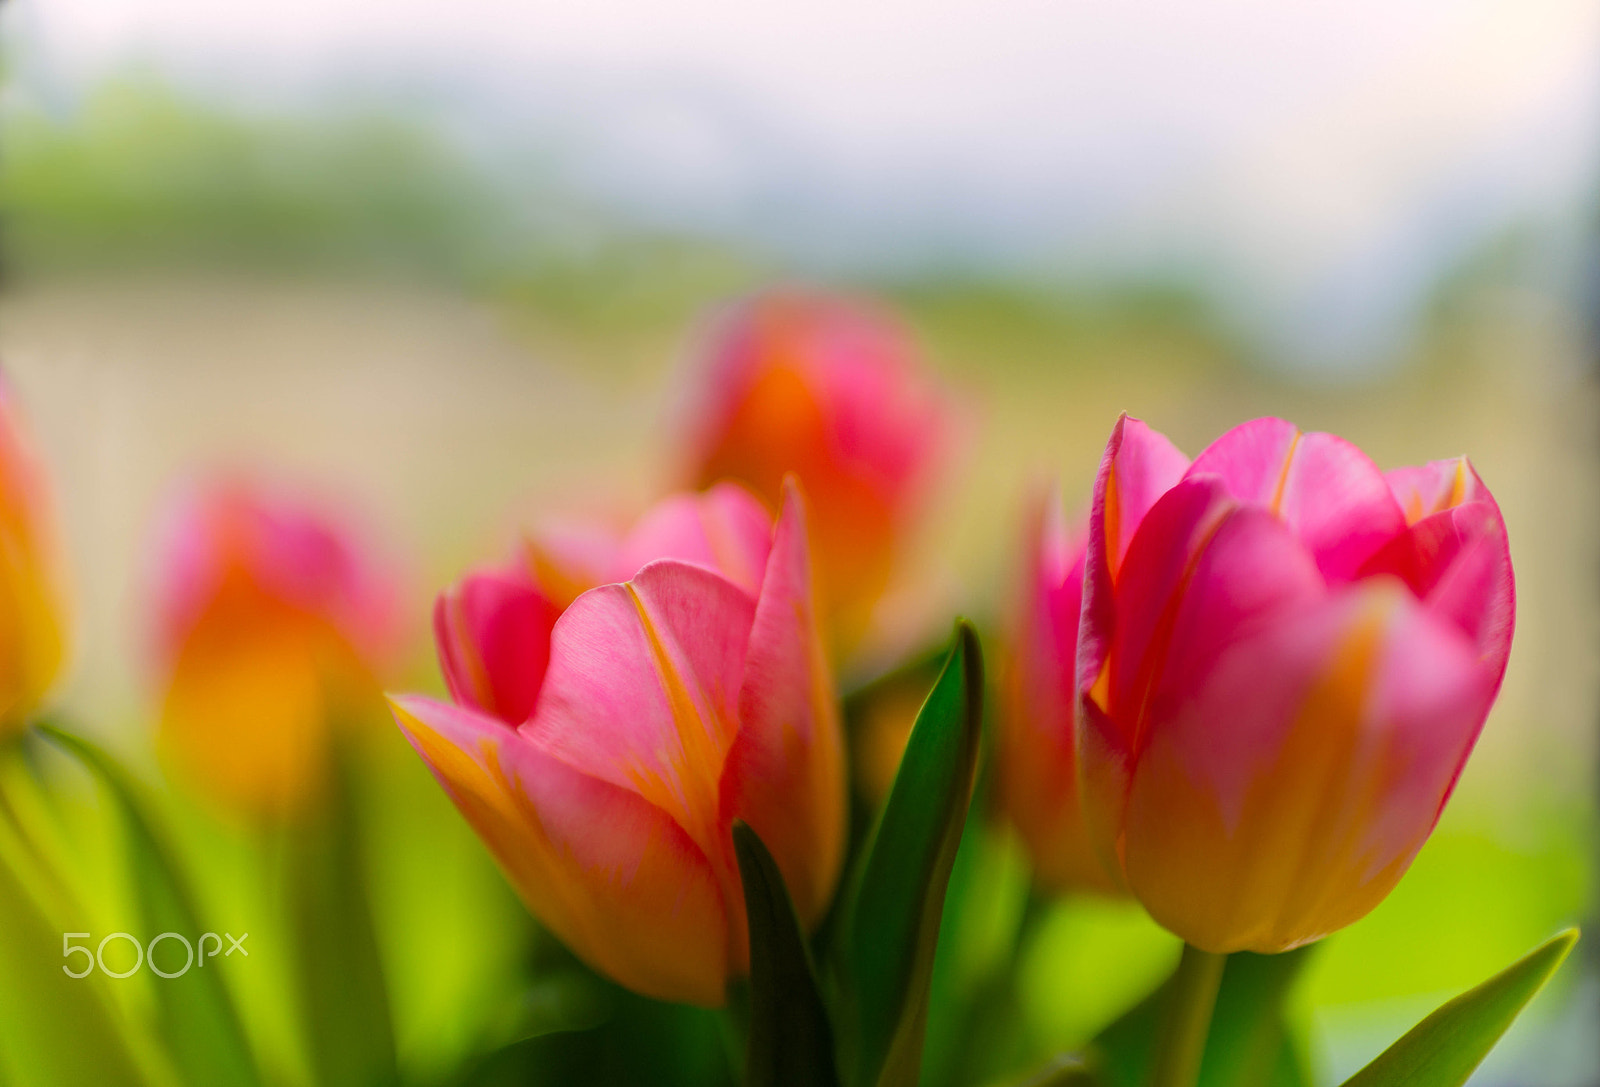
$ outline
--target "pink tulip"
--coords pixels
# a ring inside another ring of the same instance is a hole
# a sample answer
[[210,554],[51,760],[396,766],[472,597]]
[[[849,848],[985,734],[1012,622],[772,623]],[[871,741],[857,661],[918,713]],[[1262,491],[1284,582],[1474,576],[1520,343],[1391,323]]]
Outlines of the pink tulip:
[[227,807],[259,815],[285,815],[303,806],[323,787],[333,729],[370,719],[381,704],[377,675],[392,657],[399,629],[396,584],[352,531],[306,502],[242,479],[221,479],[195,489],[176,502],[163,528],[156,595],[158,664],[164,683],[161,740],[162,751],[180,775]]
[[[757,500],[733,485],[664,501],[620,542],[592,533],[537,540],[523,569],[472,575],[440,600],[435,622],[452,704],[414,695],[391,698],[396,721],[496,857],[532,912],[599,971],[646,995],[707,1005],[721,1004],[727,978],[745,970],[748,956],[742,891],[731,843],[732,820],[748,822],[774,853],[804,923],[816,924],[830,900],[842,860],[845,802],[840,726],[812,606],[803,503],[791,483],[776,528]],[[566,594],[597,578],[604,581],[567,601]]]
[[921,365],[911,337],[887,312],[863,302],[797,291],[773,291],[750,298],[730,311],[707,350],[708,362],[691,438],[691,475],[699,487],[727,478],[746,484],[775,509],[785,475],[795,473],[815,503],[812,528],[820,596],[833,634],[848,644],[866,630],[873,608],[889,584],[904,536],[921,507],[950,438],[952,408]]
[[1000,805],[1030,852],[1037,882],[1053,890],[1083,889],[1109,892],[1115,888],[1089,841],[1079,802],[1074,714],[1077,699],[1074,678],[1087,532],[1083,517],[1069,529],[1058,496],[1040,492],[1030,512],[1018,605],[1012,621],[1000,691],[1001,725],[997,732],[996,763]]
[[1101,466],[1090,526],[1077,674],[1080,778],[1089,830],[1102,857],[1158,921],[1201,950],[1277,952],[1311,941],[1365,916],[1392,889],[1434,827],[1499,688],[1513,635],[1514,587],[1505,527],[1495,501],[1465,458],[1383,473],[1349,442],[1268,417],[1225,433],[1191,464],[1164,436],[1125,416],[1114,429]]

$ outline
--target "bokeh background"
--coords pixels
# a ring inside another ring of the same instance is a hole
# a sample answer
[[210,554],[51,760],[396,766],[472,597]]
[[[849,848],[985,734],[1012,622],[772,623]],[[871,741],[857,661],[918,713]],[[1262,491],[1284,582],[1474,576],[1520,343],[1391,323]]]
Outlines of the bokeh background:
[[[1053,475],[1071,504],[1085,502],[1100,450],[1119,410],[1145,417],[1192,454],[1233,422],[1268,412],[1353,439],[1386,467],[1468,452],[1505,509],[1518,578],[1520,622],[1503,694],[1441,826],[1391,900],[1322,948],[1295,995],[1324,1081],[1349,1074],[1425,1011],[1570,921],[1593,917],[1600,674],[1600,398],[1596,394],[1596,216],[1600,202],[1600,9],[1581,0],[1369,0],[1318,6],[1247,0],[727,3],[289,0],[258,6],[179,0],[12,0],[0,5],[0,352],[53,468],[71,553],[81,629],[64,703],[84,728],[146,767],[151,716],[149,579],[152,520],[179,481],[228,465],[264,470],[331,497],[366,521],[410,572],[415,633],[405,688],[440,689],[424,621],[431,594],[541,511],[596,501],[638,504],[672,481],[682,379],[709,307],[762,285],[797,281],[876,293],[898,309],[967,410],[961,452],[913,551],[931,614],[998,614],[1028,484]],[[486,1044],[482,1024],[528,1011],[515,966],[529,929],[487,857],[398,739],[371,805],[373,894],[403,1065],[425,1075]],[[1140,997],[1174,962],[1178,946],[1129,905],[1057,905],[1022,948],[1025,1025],[1042,1053],[1082,1041]],[[1577,1086],[1600,1079],[1600,982],[1591,945],[1483,1066],[1476,1083]],[[187,849],[208,860],[211,907],[273,936],[251,912],[252,875],[226,830],[182,817]],[[251,1036],[294,1082],[293,1040],[268,956],[240,983]],[[1006,864],[983,880],[1001,915],[1019,900],[1022,874]]]

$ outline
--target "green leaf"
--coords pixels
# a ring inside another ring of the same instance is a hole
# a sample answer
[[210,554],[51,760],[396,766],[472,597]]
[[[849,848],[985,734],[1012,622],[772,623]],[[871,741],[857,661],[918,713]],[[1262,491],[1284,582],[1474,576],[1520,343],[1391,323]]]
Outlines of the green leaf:
[[[1295,1040],[1284,1024],[1283,1004],[1291,987],[1316,945],[1277,955],[1230,954],[1217,995],[1199,1077],[1199,1087],[1303,1087],[1310,1082]],[[1104,1030],[1091,1045],[1092,1063],[1106,1087],[1141,1087],[1149,1078],[1156,1041],[1171,980]]]
[[[220,964],[195,963],[193,946],[185,959],[193,965],[183,967],[175,960],[161,964],[167,972],[183,971],[178,977],[161,978],[154,984],[159,1028],[178,1071],[185,1083],[200,1087],[221,1082],[249,1087],[261,1081],[236,1011],[219,974]],[[87,740],[50,725],[40,725],[41,732],[70,752],[103,783],[122,819],[127,860],[146,942],[166,933],[176,933],[186,941],[197,941],[207,929],[200,921],[191,894],[171,855],[157,836],[129,777],[109,754]],[[156,946],[163,955],[173,954],[183,943],[169,938]]]
[[53,1087],[60,1084],[94,1084],[106,1087],[143,1087],[148,1081],[124,1036],[123,1027],[105,992],[106,981],[97,974],[72,979],[61,971],[64,961],[78,972],[82,967],[77,958],[64,960],[62,930],[41,911],[6,858],[0,858],[0,1080],[12,1087]]
[[323,1087],[386,1087],[399,1081],[387,989],[374,930],[354,804],[354,789],[348,767],[337,759],[324,801],[286,827],[285,856],[289,915],[295,938],[296,977],[315,1081]]
[[1530,1000],[1556,971],[1578,939],[1578,929],[1563,931],[1497,975],[1441,1006],[1345,1083],[1344,1087],[1460,1087],[1477,1067]]
[[918,1079],[932,972],[945,891],[969,808],[981,735],[983,677],[980,646],[971,624],[959,620],[953,648],[917,718],[874,835],[854,879],[836,948],[840,998],[841,1064],[854,1087],[915,1087]]
[[810,956],[781,871],[754,830],[740,820],[733,825],[733,837],[744,893],[750,943],[750,1004],[745,1073],[746,1087],[836,1087],[838,1081],[834,1060],[831,1025],[817,989]]

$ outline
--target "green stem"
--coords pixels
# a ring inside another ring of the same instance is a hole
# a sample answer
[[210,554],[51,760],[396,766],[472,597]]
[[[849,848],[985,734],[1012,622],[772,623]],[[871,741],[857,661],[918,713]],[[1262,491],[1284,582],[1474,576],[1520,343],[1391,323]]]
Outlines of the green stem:
[[1214,1008],[1227,956],[1202,951],[1186,944],[1168,996],[1149,1087],[1196,1087]]

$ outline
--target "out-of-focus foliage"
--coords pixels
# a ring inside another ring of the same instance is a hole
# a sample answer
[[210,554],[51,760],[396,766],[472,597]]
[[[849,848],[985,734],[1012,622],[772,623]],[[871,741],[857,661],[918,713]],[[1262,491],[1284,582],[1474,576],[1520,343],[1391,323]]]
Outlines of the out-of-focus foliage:
[[9,260],[26,268],[139,267],[193,263],[297,268],[398,266],[445,277],[459,276],[503,233],[494,224],[504,218],[504,199],[441,142],[417,127],[381,115],[352,113],[311,125],[270,115],[250,116],[212,110],[147,81],[129,79],[103,86],[64,119],[20,109],[5,119],[5,156],[0,166],[0,202],[7,210]]

